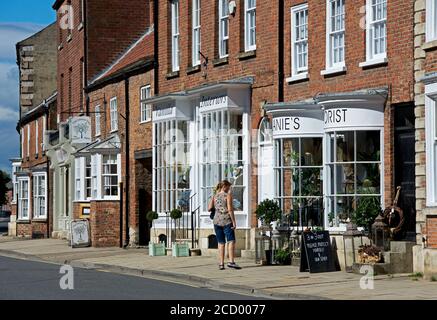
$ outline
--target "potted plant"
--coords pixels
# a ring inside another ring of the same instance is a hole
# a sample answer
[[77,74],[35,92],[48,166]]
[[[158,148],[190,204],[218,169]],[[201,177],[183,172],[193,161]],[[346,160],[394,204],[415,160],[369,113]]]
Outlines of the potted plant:
[[[156,243],[151,240],[149,244],[149,255],[152,256],[165,256],[166,252],[165,243]],[[146,214],[146,218],[149,222],[151,226],[152,229],[153,227],[153,222],[159,218],[159,214],[154,211],[150,211]],[[155,237],[156,239],[156,235],[155,233]]]
[[[269,232],[270,243],[271,245],[272,229],[272,223],[279,220],[282,216],[282,212],[280,207],[276,200],[272,200],[266,199],[259,204],[256,210],[256,217],[261,221],[264,231],[266,228]],[[266,249],[266,255],[267,263],[269,263],[273,260],[272,257],[272,249],[270,244],[270,248]]]
[[356,209],[352,217],[352,221],[359,227],[364,228],[365,232],[370,232],[372,224],[373,224],[377,216],[381,213],[382,209],[381,208],[379,199],[375,197],[362,197],[359,201]]
[[280,265],[291,265],[291,253],[289,248],[285,248],[287,249],[280,249],[276,251],[275,256],[275,262]]

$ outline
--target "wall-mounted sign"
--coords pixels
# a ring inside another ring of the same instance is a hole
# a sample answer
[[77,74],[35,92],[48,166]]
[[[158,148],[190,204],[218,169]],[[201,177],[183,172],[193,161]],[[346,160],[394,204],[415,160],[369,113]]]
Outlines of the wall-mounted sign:
[[290,136],[300,135],[319,134],[323,134],[323,124],[322,115],[320,111],[309,114],[302,114],[302,116],[288,116],[274,117],[272,121],[272,126],[273,134],[274,138],[278,138]]
[[91,245],[90,238],[90,234],[89,221],[85,219],[80,219],[82,220],[75,220],[71,222],[71,246],[74,248],[88,247]]
[[74,144],[88,144],[92,142],[91,133],[91,118],[89,117],[73,117],[71,120],[71,129],[70,127],[71,143]]
[[229,105],[229,98],[227,94],[218,94],[216,95],[209,95],[201,96],[200,101],[200,107],[201,109],[205,108],[212,109],[216,109],[227,108]]
[[357,108],[359,107],[342,107],[338,106],[340,107],[335,107],[324,110],[324,126],[325,130],[341,129],[345,128],[374,127],[384,127],[384,117],[383,108],[381,107]]

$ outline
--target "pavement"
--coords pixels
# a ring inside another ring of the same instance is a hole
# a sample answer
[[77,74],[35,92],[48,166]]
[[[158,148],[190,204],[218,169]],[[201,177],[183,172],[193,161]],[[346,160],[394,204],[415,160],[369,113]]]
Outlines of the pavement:
[[294,300],[328,299],[349,300],[392,300],[401,299],[410,300],[437,299],[437,283],[408,274],[375,276],[373,280],[373,288],[362,289],[363,275],[359,275],[342,272],[323,273],[319,274],[300,273],[298,267],[286,266],[261,266],[256,264],[251,260],[237,260],[244,269],[219,271],[215,257],[194,257],[184,258],[162,257],[148,257],[146,249],[92,248],[71,249],[66,241],[53,239],[35,240],[19,240],[7,237],[0,237],[0,255],[15,258],[58,264],[68,264],[74,267],[140,277],[150,279],[175,283],[257,297]]

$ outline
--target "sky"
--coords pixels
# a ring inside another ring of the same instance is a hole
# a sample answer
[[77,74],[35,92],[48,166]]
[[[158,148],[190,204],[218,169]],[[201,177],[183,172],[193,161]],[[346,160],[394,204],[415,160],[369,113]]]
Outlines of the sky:
[[20,41],[25,39],[42,29],[46,26],[55,21],[55,13],[52,7],[54,0],[16,0],[12,1],[0,0],[0,170],[11,172],[11,165],[9,159],[19,157],[19,136],[15,128],[18,121],[18,95],[19,91],[18,74],[18,68],[16,64],[16,59],[15,44]]

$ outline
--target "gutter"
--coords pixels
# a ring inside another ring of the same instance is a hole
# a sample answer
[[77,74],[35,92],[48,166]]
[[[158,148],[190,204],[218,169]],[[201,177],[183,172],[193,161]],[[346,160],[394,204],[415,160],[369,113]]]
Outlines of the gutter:
[[284,18],[284,0],[279,0],[278,3],[278,41],[278,98],[278,102],[284,102]]
[[130,243],[130,222],[129,224],[130,212],[129,208],[130,202],[130,191],[129,193],[130,185],[130,176],[129,172],[130,168],[129,158],[130,150],[130,127],[129,123],[130,119],[129,82],[129,77],[127,74],[124,83],[125,81],[125,116],[126,114],[125,137],[126,141],[125,148],[125,189],[126,199],[125,203],[126,207],[126,219],[125,228],[126,236],[124,245],[125,249]]

